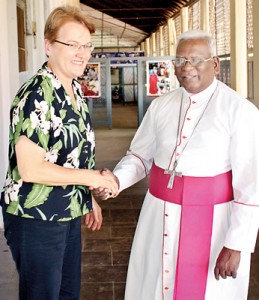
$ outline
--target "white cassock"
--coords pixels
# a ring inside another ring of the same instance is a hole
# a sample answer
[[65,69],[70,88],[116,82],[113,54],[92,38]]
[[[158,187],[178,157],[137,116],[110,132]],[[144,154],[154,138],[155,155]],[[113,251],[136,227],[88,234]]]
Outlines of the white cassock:
[[[215,79],[207,89],[198,94],[191,95],[181,88],[155,99],[151,104],[131,144],[130,149],[125,157],[119,162],[114,171],[120,182],[120,190],[127,188],[145,177],[150,171],[153,162],[162,169],[172,169],[173,163],[177,156],[178,164],[176,170],[185,176],[204,177],[211,177],[232,170],[232,182],[234,197],[234,201],[215,205],[214,210],[208,272],[204,300],[247,300],[250,266],[250,253],[254,251],[258,228],[259,211],[259,112],[253,104],[222,83]],[[141,211],[132,247],[127,278],[125,300],[173,300],[181,216],[181,205],[171,203],[155,197],[148,190]],[[216,280],[214,276],[214,269],[216,260],[223,246],[232,249],[241,251],[241,260],[236,279],[231,278]]]

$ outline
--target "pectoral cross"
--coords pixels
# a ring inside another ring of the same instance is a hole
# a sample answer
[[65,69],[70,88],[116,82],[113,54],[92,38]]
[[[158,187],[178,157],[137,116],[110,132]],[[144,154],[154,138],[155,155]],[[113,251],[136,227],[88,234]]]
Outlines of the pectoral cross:
[[170,174],[170,176],[167,187],[168,188],[172,189],[173,187],[175,175],[176,176],[182,177],[182,173],[180,172],[176,172],[176,170],[175,170],[177,166],[177,161],[175,161],[174,164],[173,169],[171,170],[168,169],[164,171],[164,174]]

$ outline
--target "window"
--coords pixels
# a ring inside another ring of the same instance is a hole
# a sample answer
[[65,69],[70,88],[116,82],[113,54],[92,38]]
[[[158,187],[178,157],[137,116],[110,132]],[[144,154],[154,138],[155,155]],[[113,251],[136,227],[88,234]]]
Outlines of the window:
[[193,5],[190,8],[189,6],[188,15],[189,15],[188,22],[188,28],[191,29],[199,29],[200,27],[200,0]]
[[254,70],[253,51],[254,46],[253,43],[253,1],[251,0],[247,0],[246,3],[247,9],[246,13],[247,33],[247,40],[248,64],[247,68],[248,76],[248,89],[247,98],[250,100],[254,100]]
[[161,54],[160,38],[160,31],[157,31],[156,34],[156,48],[157,56],[160,56]]
[[177,41],[181,33],[181,17],[180,15],[176,17],[175,20],[176,35],[176,36]]
[[253,1],[251,0],[247,0],[247,48],[249,49],[253,49]]
[[215,16],[216,18],[215,13],[215,0],[209,0],[209,21],[210,33],[215,39],[216,37],[216,25]]
[[163,28],[164,45],[164,54],[165,56],[169,55],[169,36],[168,29],[168,25],[165,25]]
[[223,55],[230,54],[230,0],[216,0],[215,3],[215,13],[216,29],[217,51],[219,56]]

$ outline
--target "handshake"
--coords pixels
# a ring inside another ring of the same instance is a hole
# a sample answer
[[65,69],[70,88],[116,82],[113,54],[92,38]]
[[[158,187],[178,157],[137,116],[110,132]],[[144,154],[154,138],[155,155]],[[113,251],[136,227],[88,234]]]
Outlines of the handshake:
[[119,181],[117,177],[108,169],[104,168],[98,171],[93,171],[97,174],[96,172],[98,172],[98,178],[95,182],[97,183],[93,186],[88,187],[90,188],[88,189],[92,191],[93,198],[101,200],[106,200],[109,198],[115,198],[119,193]]

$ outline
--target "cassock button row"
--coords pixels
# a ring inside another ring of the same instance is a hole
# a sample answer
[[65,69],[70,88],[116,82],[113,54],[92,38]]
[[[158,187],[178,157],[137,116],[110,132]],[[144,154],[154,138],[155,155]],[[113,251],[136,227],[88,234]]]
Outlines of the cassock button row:
[[179,156],[181,154],[177,152],[176,155],[177,156]]
[[165,273],[169,273],[169,270],[165,270]]
[[189,121],[192,119],[188,117],[186,118],[188,122]]
[[188,138],[186,136],[182,136],[183,140],[184,139]]
[[168,255],[168,253],[166,252],[163,254]]
[[167,235],[169,234],[164,234],[165,237],[169,236]]
[[192,101],[192,104],[196,104],[196,102],[194,101]]
[[166,217],[169,216],[167,213],[165,215]]
[[170,289],[167,287],[164,288],[166,291]]

